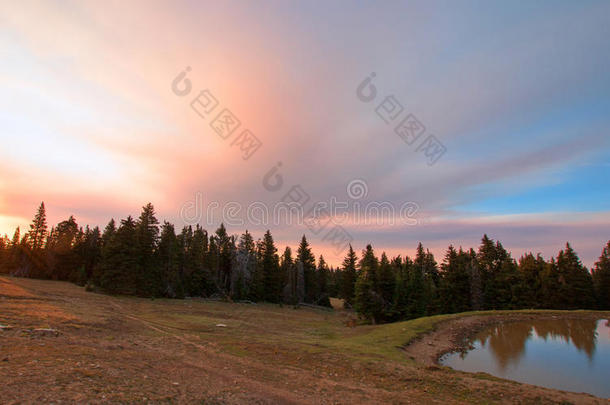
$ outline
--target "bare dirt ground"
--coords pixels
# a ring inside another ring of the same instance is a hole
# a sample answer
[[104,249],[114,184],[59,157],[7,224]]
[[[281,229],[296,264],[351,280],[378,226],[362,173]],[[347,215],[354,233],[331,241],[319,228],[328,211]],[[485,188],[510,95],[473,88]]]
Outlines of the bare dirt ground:
[[88,292],[69,283],[0,277],[0,324],[9,328],[0,327],[0,402],[4,404],[21,403],[256,403],[260,404],[335,403],[608,403],[591,395],[567,393],[503,380],[483,374],[461,373],[435,364],[438,353],[448,349],[440,336],[447,334],[455,338],[484,321],[477,317],[466,317],[440,322],[435,331],[420,338],[405,350],[396,344],[396,333],[405,333],[404,344],[410,340],[412,321],[393,325],[348,327],[348,314],[268,305],[229,304],[199,300],[156,300],[110,296]]

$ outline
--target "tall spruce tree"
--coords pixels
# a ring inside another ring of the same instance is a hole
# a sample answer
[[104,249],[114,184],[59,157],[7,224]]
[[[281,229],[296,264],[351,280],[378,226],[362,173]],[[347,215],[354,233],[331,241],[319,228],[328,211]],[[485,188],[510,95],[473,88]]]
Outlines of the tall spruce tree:
[[297,305],[299,301],[298,288],[298,277],[297,270],[292,257],[292,249],[287,245],[280,259],[280,272],[282,273],[285,283],[283,290],[283,302],[293,305]]
[[408,307],[409,318],[415,318],[427,315],[430,299],[430,291],[429,280],[426,275],[426,268],[428,265],[429,260],[422,244],[420,242],[417,247],[416,256],[409,274],[409,282],[408,286],[409,298],[409,309]]
[[542,305],[542,276],[546,266],[545,260],[539,254],[535,257],[531,252],[519,258],[519,281],[517,285],[516,297],[518,302],[518,307],[523,308],[540,308]]
[[546,263],[541,275],[541,290],[540,292],[542,299],[541,307],[548,309],[563,309],[564,307],[563,303],[562,292],[560,291],[561,285],[560,279],[555,258],[551,258],[550,262]]
[[87,225],[82,243],[77,246],[77,254],[79,255],[80,261],[84,274],[84,279],[80,282],[87,283],[93,283],[95,270],[99,264],[101,259],[102,241],[102,235],[100,230],[97,226],[92,229]]
[[330,297],[335,297],[339,298],[341,294],[340,290],[342,283],[343,273],[341,269],[330,266],[329,270],[328,279],[328,293]]
[[241,236],[238,243],[236,253],[236,264],[233,273],[233,288],[231,294],[234,300],[242,300],[247,299],[250,295],[250,286],[254,274],[256,270],[256,248],[254,240],[251,234],[247,230]]
[[329,307],[331,306],[329,293],[328,288],[328,282],[330,271],[322,255],[321,255],[319,259],[316,273],[317,289],[317,296],[315,302],[318,305]]
[[46,240],[48,235],[47,229],[46,214],[44,202],[42,202],[39,207],[35,216],[30,225],[30,230],[25,234],[20,243],[19,258],[16,263],[15,274],[28,277],[39,278],[48,278],[48,271],[44,249]]
[[468,270],[470,282],[470,305],[473,310],[477,311],[483,309],[484,301],[484,295],[482,275],[477,258],[477,253],[471,248],[468,253]]
[[409,318],[410,294],[409,288],[410,274],[413,264],[412,260],[407,256],[404,260],[399,256],[392,260],[392,264],[396,270],[396,277],[395,290],[393,298],[392,320],[401,320]]
[[103,233],[102,234],[102,247],[106,246],[112,238],[116,233],[116,224],[114,219],[111,219],[104,229]]
[[30,225],[30,229],[28,233],[28,238],[29,246],[32,251],[36,252],[41,250],[44,246],[44,242],[47,236],[47,231],[46,212],[44,202],[41,202],[35,217]]
[[492,309],[496,306],[495,299],[495,274],[498,268],[495,245],[493,240],[491,240],[485,233],[478,248],[477,259],[478,268],[481,280],[482,292],[482,304],[481,309]]
[[357,312],[374,323],[378,323],[383,319],[384,313],[383,299],[378,292],[378,280],[377,275],[379,263],[377,258],[374,253],[372,246],[369,244],[362,253],[362,257],[359,264],[359,273],[355,289],[355,308]]
[[348,252],[342,263],[342,271],[341,296],[344,300],[344,305],[347,309],[353,307],[355,296],[355,286],[357,278],[357,272],[356,268],[358,259],[350,243]]
[[513,288],[517,283],[518,278],[517,267],[514,261],[503,247],[500,242],[496,243],[485,234],[482,239],[477,258],[482,280],[484,309],[495,309],[510,308],[514,305],[513,294]]
[[184,287],[185,294],[197,296],[201,294],[195,294],[194,279],[194,270],[196,266],[195,260],[193,256],[193,251],[192,247],[193,243],[193,230],[191,225],[183,227],[181,231],[177,236],[178,254],[177,258],[178,260],[178,278]]
[[396,284],[396,275],[394,269],[389,260],[385,252],[382,252],[381,258],[378,269],[378,281],[377,292],[382,301],[382,317],[385,322],[392,317],[393,307],[393,302]]
[[48,242],[47,257],[51,279],[77,281],[79,266],[81,265],[80,258],[74,248],[77,242],[79,234],[79,228],[73,216],[70,216],[67,220],[60,222],[54,230]]
[[162,272],[156,260],[155,251],[156,251],[159,235],[159,222],[156,217],[153,205],[149,203],[144,206],[136,224],[137,257],[138,261],[136,280],[137,291],[139,295],[155,297],[163,294],[163,283]]
[[138,238],[136,228],[136,224],[132,217],[129,215],[127,219],[121,221],[121,225],[104,247],[102,253],[101,271],[100,284],[103,289],[111,293],[134,295],[138,292],[137,285],[139,258]]
[[557,257],[557,270],[559,277],[559,291],[562,297],[560,305],[565,309],[590,309],[595,306],[593,282],[590,273],[582,264],[576,253],[567,242],[565,249],[560,251]]
[[305,296],[304,298],[305,302],[312,303],[315,301],[317,294],[317,286],[315,274],[316,272],[315,258],[310,248],[305,235],[303,235],[297,251],[297,256],[296,261],[301,263],[303,270]]
[[252,277],[249,294],[252,301],[263,301],[265,298],[265,277],[263,265],[264,245],[263,240],[258,239],[255,244],[256,265]]
[[427,248],[424,258],[424,278],[426,290],[427,304],[426,315],[432,315],[438,313],[440,309],[439,306],[440,299],[438,293],[438,289],[440,278],[438,267],[433,255]]
[[7,254],[7,272],[10,274],[16,274],[19,263],[21,254],[20,238],[21,240],[20,231],[19,225],[16,229],[10,242]]
[[0,237],[0,274],[8,273],[6,265],[7,261],[8,251],[8,238],[6,236]]
[[441,299],[441,311],[445,313],[454,313],[467,311],[471,308],[470,303],[470,277],[468,269],[470,258],[460,247],[459,254],[452,245],[450,245],[445,256],[444,261],[441,266],[442,274],[439,291]]
[[101,282],[103,270],[103,266],[104,254],[105,250],[107,250],[111,240],[115,237],[117,229],[116,228],[116,223],[114,219],[111,219],[105,227],[101,237],[100,248],[100,257],[93,269],[92,283],[97,286],[101,286],[102,282]]
[[273,238],[269,230],[268,229],[263,238],[261,257],[262,255],[262,263],[261,261],[264,287],[263,299],[268,302],[272,302],[276,303],[281,301],[282,285],[282,277],[279,266],[279,259]]
[[235,253],[236,249],[234,237],[229,236],[223,223],[221,223],[220,227],[216,230],[215,237],[217,252],[217,275],[218,287],[221,292],[226,295],[229,295],[231,290],[232,270],[235,260]]
[[610,241],[608,241],[607,245],[603,248],[602,253],[595,265],[593,272],[593,278],[597,301],[598,301],[598,308],[604,310],[610,310]]
[[161,274],[161,293],[165,296],[173,298],[184,298],[184,290],[183,279],[180,273],[180,246],[175,232],[174,225],[166,221],[161,228],[161,233],[156,253],[157,261]]

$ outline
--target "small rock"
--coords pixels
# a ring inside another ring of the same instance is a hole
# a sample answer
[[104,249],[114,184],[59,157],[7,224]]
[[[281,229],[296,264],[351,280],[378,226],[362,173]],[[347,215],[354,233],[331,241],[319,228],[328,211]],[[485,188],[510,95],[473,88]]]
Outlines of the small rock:
[[5,362],[9,360],[9,358],[10,357],[6,356],[1,360]]
[[180,383],[176,382],[171,383],[176,386],[179,385],[179,384]]
[[55,329],[49,328],[38,328],[32,330],[32,334],[40,336],[52,336],[56,337],[59,335],[59,331]]
[[218,327],[225,327],[228,325],[220,323],[215,325]]

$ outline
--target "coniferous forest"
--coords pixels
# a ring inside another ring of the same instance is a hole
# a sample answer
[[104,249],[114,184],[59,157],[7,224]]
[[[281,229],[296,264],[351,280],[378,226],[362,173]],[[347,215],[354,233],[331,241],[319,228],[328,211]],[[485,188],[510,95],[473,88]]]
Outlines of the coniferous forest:
[[539,254],[528,253],[516,260],[501,244],[484,235],[477,249],[449,246],[440,263],[420,242],[414,258],[400,256],[389,258],[385,253],[377,254],[370,244],[359,255],[350,247],[340,267],[330,268],[321,255],[317,260],[304,235],[295,253],[288,247],[279,252],[269,230],[257,240],[247,231],[239,236],[229,235],[223,224],[212,234],[198,226],[187,226],[177,232],[170,222],[158,223],[152,203],[144,206],[138,218],[127,217],[118,223],[113,219],[102,229],[79,226],[73,215],[49,229],[46,218],[45,207],[42,202],[27,232],[17,228],[12,238],[0,237],[0,272],[14,276],[71,281],[92,290],[145,297],[211,297],[225,300],[330,306],[330,297],[343,298],[346,308],[352,308],[362,317],[375,323],[396,321],[443,313],[454,313],[474,310],[535,308],[544,309],[610,309],[610,240],[603,248],[600,256],[591,272],[584,266],[568,242],[552,259],[546,260]]

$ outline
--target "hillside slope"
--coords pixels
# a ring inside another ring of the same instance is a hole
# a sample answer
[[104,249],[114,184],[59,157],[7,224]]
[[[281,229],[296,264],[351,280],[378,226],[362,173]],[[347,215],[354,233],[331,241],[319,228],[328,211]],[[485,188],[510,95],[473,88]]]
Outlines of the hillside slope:
[[431,330],[435,324],[456,316],[442,316],[379,326],[346,327],[348,314],[341,311],[330,312],[262,304],[235,304],[195,300],[156,300],[110,296],[88,292],[70,283],[0,277],[0,325],[11,326],[0,332],[0,395],[3,403],[53,401],[81,402],[280,403],[478,403],[521,401],[531,403],[571,402],[595,404],[598,400],[588,395],[572,394],[505,381],[483,375],[472,375],[411,360],[401,347],[422,332]]

